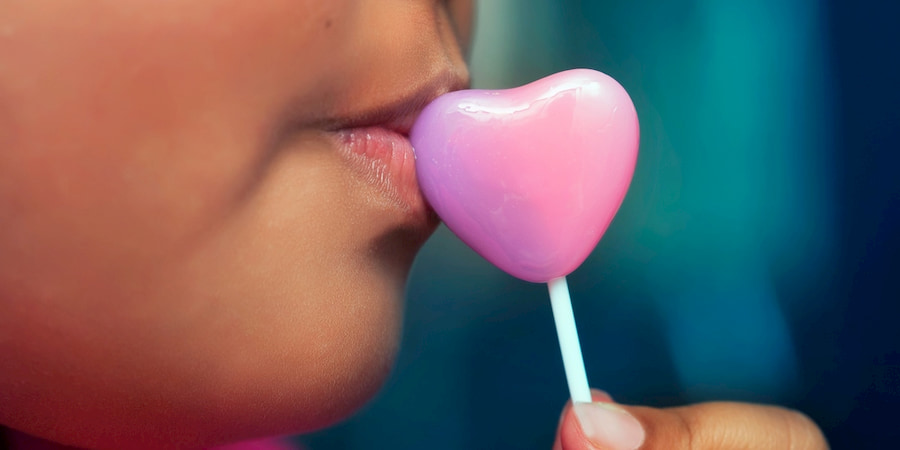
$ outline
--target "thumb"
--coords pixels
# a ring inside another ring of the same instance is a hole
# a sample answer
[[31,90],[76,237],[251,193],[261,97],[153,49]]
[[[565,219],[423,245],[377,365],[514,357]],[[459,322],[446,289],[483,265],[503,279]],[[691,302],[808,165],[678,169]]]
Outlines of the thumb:
[[748,449],[789,448],[793,450],[819,450],[829,448],[820,430],[808,417],[798,412],[778,407],[730,402],[713,402],[682,407],[661,409],[644,407],[624,406],[596,401],[589,404],[567,405],[562,417],[555,449],[569,450],[672,449],[689,449],[694,450],[727,448]]

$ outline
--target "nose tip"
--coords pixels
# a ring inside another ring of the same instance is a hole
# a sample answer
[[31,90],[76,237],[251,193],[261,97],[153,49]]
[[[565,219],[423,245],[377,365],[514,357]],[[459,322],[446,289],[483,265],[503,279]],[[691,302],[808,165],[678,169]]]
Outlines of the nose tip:
[[470,88],[470,77],[467,65],[454,63],[445,67],[436,78],[436,95],[440,95],[445,93]]

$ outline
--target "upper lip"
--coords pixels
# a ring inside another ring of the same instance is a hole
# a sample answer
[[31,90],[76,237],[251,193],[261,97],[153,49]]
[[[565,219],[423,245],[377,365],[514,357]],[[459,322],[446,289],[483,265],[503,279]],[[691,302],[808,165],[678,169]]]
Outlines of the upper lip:
[[466,77],[450,71],[445,71],[431,78],[417,89],[394,96],[388,101],[374,108],[358,111],[327,121],[324,128],[334,131],[345,129],[359,128],[377,126],[393,131],[407,137],[418,115],[427,104],[442,94],[467,87],[469,82]]

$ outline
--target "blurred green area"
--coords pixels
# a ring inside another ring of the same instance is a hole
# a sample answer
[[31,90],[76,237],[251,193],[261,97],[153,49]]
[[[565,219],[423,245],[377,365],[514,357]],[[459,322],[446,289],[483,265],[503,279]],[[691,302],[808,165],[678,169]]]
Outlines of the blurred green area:
[[[478,7],[478,23],[471,63],[475,88],[514,87],[561,70],[585,66],[611,74],[631,93],[642,124],[640,155],[632,187],[611,228],[587,262],[568,278],[591,385],[608,391],[620,402],[665,406],[716,398],[775,403],[800,408],[820,423],[834,444],[851,441],[865,448],[865,427],[849,430],[860,407],[878,414],[882,406],[862,405],[858,377],[897,375],[896,341],[870,355],[885,362],[869,371],[842,372],[842,359],[869,338],[848,334],[849,296],[859,294],[853,307],[860,312],[898,291],[858,288],[856,268],[868,262],[895,274],[896,258],[890,250],[875,262],[853,249],[873,240],[848,236],[854,228],[896,219],[894,198],[859,199],[865,192],[846,187],[847,177],[869,168],[868,163],[846,166],[859,157],[851,136],[870,131],[846,120],[846,92],[840,90],[842,38],[843,5],[805,0],[730,2],[713,0],[619,1],[483,0]],[[418,257],[410,282],[404,342],[394,375],[377,399],[349,422],[301,439],[312,448],[472,449],[477,448],[549,449],[559,414],[568,394],[545,287],[516,280],[488,264],[442,227]],[[876,389],[887,404],[897,405],[899,377]],[[869,205],[859,215],[847,216],[847,205]],[[874,240],[877,245],[897,245],[883,236]],[[871,442],[898,435],[888,430]],[[896,331],[872,339],[894,339]]]

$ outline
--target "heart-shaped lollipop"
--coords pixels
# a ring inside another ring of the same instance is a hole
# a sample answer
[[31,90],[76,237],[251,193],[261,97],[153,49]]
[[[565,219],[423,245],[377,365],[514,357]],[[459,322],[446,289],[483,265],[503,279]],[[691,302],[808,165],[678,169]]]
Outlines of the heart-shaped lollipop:
[[414,148],[419,185],[429,202],[451,230],[482,256],[514,276],[533,282],[547,282],[569,387],[574,402],[591,402],[591,398],[565,276],[578,267],[596,246],[622,202],[633,175],[638,149],[638,123],[634,106],[624,89],[614,79],[593,70],[577,69],[553,75],[522,87],[502,91],[472,90],[448,93],[426,106],[409,135]]
[[424,109],[411,131],[410,138],[416,153],[416,168],[420,187],[431,205],[449,228],[478,253],[513,276],[532,282],[545,282],[568,275],[579,266],[596,246],[622,202],[631,180],[636,162],[639,136],[637,116],[630,98],[623,88],[609,76],[593,70],[577,69],[555,74],[521,87],[505,90],[468,90],[449,93],[438,98]]

